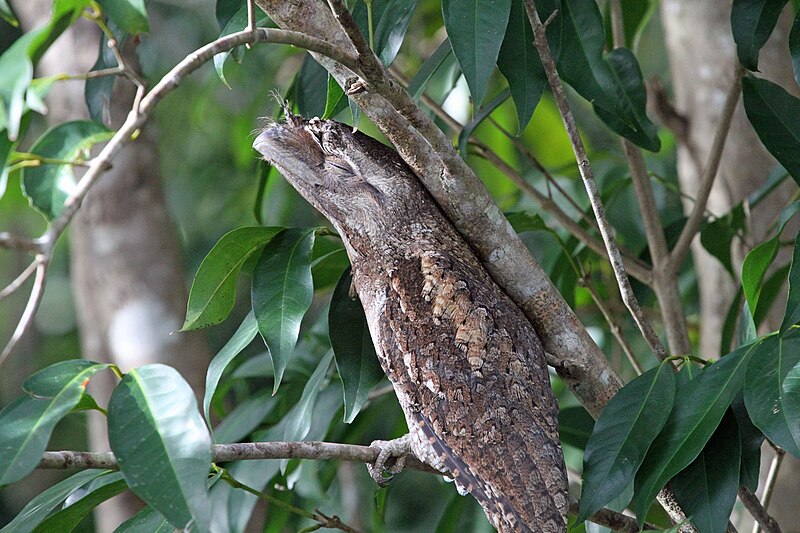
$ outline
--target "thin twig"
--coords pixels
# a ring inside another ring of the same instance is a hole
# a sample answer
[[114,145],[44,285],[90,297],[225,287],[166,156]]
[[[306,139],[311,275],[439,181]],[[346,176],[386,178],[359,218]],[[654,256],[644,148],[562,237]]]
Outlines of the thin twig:
[[605,305],[594,287],[587,273],[583,272],[583,267],[579,263],[582,273],[578,281],[581,286],[588,291],[592,299],[608,324],[612,333],[621,347],[633,369],[639,375],[643,374],[643,369],[637,359],[627,341],[622,333],[622,329]]
[[701,177],[693,208],[675,246],[670,255],[670,261],[672,269],[677,270],[686,258],[691,243],[702,223],[706,205],[720,164],[723,151],[734,113],[736,109],[741,92],[741,82],[745,69],[737,62],[734,71],[733,80],[725,100],[717,129],[704,171]]
[[[11,339],[0,355],[0,367],[7,358],[31,322],[40,302],[44,287],[44,275],[55,244],[77,212],[89,190],[110,166],[111,161],[124,145],[135,137],[135,133],[147,122],[153,109],[169,92],[178,87],[184,78],[202,66],[216,55],[246,43],[266,42],[298,46],[330,57],[357,72],[358,64],[354,58],[326,41],[297,32],[285,30],[261,28],[254,31],[243,31],[228,35],[205,45],[188,56],[171,70],[146,95],[143,83],[139,83],[134,103],[123,125],[90,163],[87,170],[65,201],[61,211],[41,237],[34,240],[21,238],[5,233],[0,235],[0,246],[11,247],[37,253],[38,264],[36,282],[23,315]],[[115,44],[110,39],[109,44],[118,56],[118,61],[123,61]],[[132,73],[132,79],[136,80],[136,75]]]
[[34,260],[10,283],[0,292],[0,302],[15,292],[33,275],[36,270],[38,262]]
[[740,500],[753,518],[763,529],[764,533],[781,533],[781,529],[773,517],[771,517],[750,489],[741,485],[737,493]]
[[624,301],[646,341],[660,360],[664,360],[667,354],[660,340],[650,324],[644,316],[628,279],[619,249],[616,243],[613,231],[607,219],[590,163],[580,136],[563,87],[557,73],[555,63],[551,54],[545,33],[545,29],[536,11],[533,0],[525,0],[526,8],[533,29],[536,47],[541,59],[558,108],[567,131],[584,185],[586,189],[605,244],[607,253]]
[[[765,511],[769,508],[769,505],[776,482],[778,473],[786,452],[782,449],[775,449],[775,454],[772,461],[764,483],[764,490],[760,502]],[[757,521],[753,528],[753,533],[760,533],[761,529],[761,524]]]
[[42,298],[44,291],[46,273],[49,262],[49,257],[39,254],[35,260],[36,268],[35,270],[36,274],[32,290],[25,308],[15,329],[10,339],[0,354],[0,366],[2,366],[31,324]]
[[[641,149],[625,138],[621,138],[623,149],[629,167],[653,267],[653,287],[658,301],[670,351],[681,354],[690,353],[691,349],[685,312],[680,296],[677,270],[670,268],[669,253],[663,228]],[[620,0],[611,0],[610,7],[614,48],[625,47],[624,24]]]

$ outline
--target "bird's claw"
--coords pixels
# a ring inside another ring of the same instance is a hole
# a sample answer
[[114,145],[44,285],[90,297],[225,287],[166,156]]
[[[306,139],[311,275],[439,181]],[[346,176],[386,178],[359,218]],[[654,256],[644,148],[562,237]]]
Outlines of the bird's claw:
[[[400,473],[404,469],[407,454],[412,453],[411,442],[411,436],[408,434],[402,437],[388,441],[378,440],[372,442],[370,446],[379,450],[378,456],[373,464],[367,464],[368,471],[377,484],[382,487],[389,484],[396,474]],[[387,467],[387,463],[390,458],[395,458],[394,463]]]

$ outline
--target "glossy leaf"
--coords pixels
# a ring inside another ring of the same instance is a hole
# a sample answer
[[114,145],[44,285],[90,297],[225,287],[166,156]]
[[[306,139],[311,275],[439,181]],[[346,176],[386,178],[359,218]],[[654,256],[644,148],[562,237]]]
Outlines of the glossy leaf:
[[701,230],[700,241],[704,248],[721,262],[727,271],[733,276],[734,272],[731,254],[731,245],[734,238],[745,231],[746,225],[746,220],[743,205],[740,203],[723,216],[719,217],[704,225]]
[[300,399],[298,402],[287,415],[288,421],[284,434],[284,440],[288,442],[301,441],[306,437],[311,427],[311,420],[314,410],[316,399],[329,368],[333,358],[333,352],[329,351],[319,363],[306,384],[304,388]]
[[647,117],[645,112],[646,94],[640,69],[636,60],[631,52],[623,48],[614,49],[604,57],[604,28],[599,8],[594,0],[572,0],[561,2],[561,17],[563,35],[558,65],[559,73],[582,97],[591,102],[597,115],[615,132],[628,138],[639,146],[652,151],[658,151],[660,144],[656,128]]
[[188,300],[186,318],[181,331],[193,330],[220,323],[227,318],[234,305],[236,297],[236,283],[240,270],[249,257],[262,249],[283,228],[269,227],[243,227],[226,233],[211,250],[200,265],[193,281]]
[[339,86],[334,77],[329,74],[327,80],[327,91],[325,109],[322,118],[324,119],[328,119],[333,117],[348,106],[348,98],[344,96],[344,92],[340,86]]
[[[48,220],[57,216],[61,211],[64,202],[76,185],[71,164],[52,164],[46,163],[39,166],[25,168],[21,171],[23,190],[32,205],[42,212]],[[31,152],[45,158],[62,161],[75,161],[82,152],[95,144],[110,139],[114,134],[101,124],[89,121],[72,121],[57,125],[46,132],[32,145]]]
[[462,157],[466,159],[468,153],[469,139],[475,129],[494,111],[503,103],[507,100],[510,95],[509,90],[505,89],[499,93],[487,104],[481,107],[479,111],[474,116],[472,120],[463,127],[458,137],[458,148]]
[[725,356],[721,360],[706,368],[685,385],[677,388],[674,407],[663,429],[650,448],[645,459],[636,476],[633,508],[641,525],[650,505],[656,495],[671,478],[695,460],[719,424],[725,412],[743,385],[745,372],[754,348],[751,344]]
[[174,533],[175,529],[158,511],[148,506],[126,521],[113,531],[116,533],[139,533],[143,532],[152,533]]
[[278,390],[283,374],[297,342],[302,318],[310,306],[313,296],[313,281],[311,273],[311,253],[314,242],[314,229],[295,228],[282,231],[266,246],[254,270],[251,293],[253,309],[260,333],[270,350],[274,371],[274,393]]
[[[317,257],[312,260],[312,275],[314,282],[314,291],[324,290],[335,286],[344,270],[349,267],[349,260],[344,248],[336,248],[329,252]],[[322,242],[317,239],[317,243]],[[315,244],[315,254],[317,252]]]
[[245,318],[237,330],[233,335],[214,357],[209,366],[206,377],[203,407],[206,420],[210,427],[210,410],[211,402],[223,373],[232,360],[248,346],[256,336],[258,332],[258,326],[253,312],[251,311]]
[[67,506],[50,516],[34,529],[33,533],[67,533],[73,531],[85,517],[89,514],[100,504],[109,499],[126,491],[128,487],[119,471],[97,479],[93,482],[88,491],[75,501],[71,502]]
[[514,212],[510,213],[505,213],[505,215],[512,227],[517,233],[522,233],[532,231],[550,231],[550,229],[540,215],[534,213],[522,212]]
[[509,18],[512,0],[442,0],[442,7],[445,26],[454,52],[470,90],[475,108],[479,108],[483,101],[489,78],[495,67]]
[[621,111],[605,109],[602,102],[594,102],[594,109],[598,116],[615,132],[627,138],[636,144],[648,150],[655,152],[660,151],[660,141],[657,127],[648,118],[646,112],[646,105],[647,95],[641,71],[634,55],[627,48],[616,48],[606,54],[605,59],[613,83],[612,90],[616,100],[615,104]]
[[773,238],[757,246],[750,251],[745,258],[742,268],[742,284],[745,296],[750,309],[754,315],[758,308],[758,304],[762,289],[764,277],[768,268],[777,254],[780,242],[779,241],[780,233]]
[[795,16],[795,18],[789,36],[789,48],[792,60],[792,65],[794,74],[794,78],[797,84],[800,85],[800,11]]
[[161,364],[151,364],[130,371],[115,389],[109,402],[108,431],[110,445],[117,458],[120,470],[132,491],[167,518],[175,528],[184,528],[191,520],[199,532],[209,531],[210,511],[206,482],[211,465],[211,441],[209,433],[197,408],[194,392],[175,369]]
[[619,495],[630,485],[643,462],[648,450],[669,417],[675,396],[675,376],[670,364],[661,364],[626,384],[608,403],[598,418],[584,454],[583,483],[578,521],[582,521]]
[[759,51],[766,42],[776,26],[780,13],[788,0],[734,0],[731,13],[731,25],[734,40],[736,44],[739,61],[744,67],[752,71],[757,71]]
[[122,30],[133,35],[149,31],[147,14],[145,4],[145,0],[98,0],[98,2],[111,21]]
[[34,66],[57,37],[77,19],[84,8],[89,4],[89,0],[68,1],[53,2],[51,17],[46,25],[28,32],[15,41],[0,57],[0,70],[3,74],[0,80],[0,130],[6,129],[8,138],[14,142],[18,139],[23,116],[31,107],[32,102],[40,103],[44,94],[37,94],[42,87],[49,87],[50,83],[42,86],[33,81]]
[[743,100],[746,113],[750,122],[764,145],[792,176],[794,180],[800,184],[800,100],[772,82],[752,76],[747,76],[742,80]]
[[572,406],[560,409],[558,417],[559,423],[559,435],[562,443],[568,444],[584,451],[595,425],[595,421],[583,406]]
[[524,130],[531,118],[547,83],[546,75],[537,51],[533,44],[534,40],[533,32],[522,0],[512,0],[511,10],[505,36],[498,57],[497,64],[500,71],[507,80],[517,113],[518,123],[518,135]]
[[54,510],[61,505],[75,491],[87,483],[99,477],[111,474],[111,472],[104,470],[91,469],[79,472],[45,490],[36,496],[22,509],[16,517],[0,530],[0,533],[30,533]]
[[327,85],[328,73],[311,55],[306,54],[304,61],[296,77],[295,84],[295,92],[296,102],[299,114],[305,117],[321,117],[324,113],[327,101]]
[[214,429],[214,442],[219,443],[230,443],[239,442],[252,433],[273,410],[277,406],[279,397],[257,393],[237,407],[223,419],[221,423]]
[[352,279],[349,268],[340,277],[332,296],[328,318],[328,327],[330,340],[344,392],[344,421],[350,424],[366,402],[370,391],[383,378],[384,373],[379,363],[373,342],[368,329],[365,314],[358,298],[350,298],[350,292]]
[[446,37],[431,55],[426,59],[409,84],[408,89],[409,94],[417,101],[423,93],[428,83],[433,76],[447,61],[452,55],[452,46]]
[[0,200],[4,195],[7,187],[8,179],[8,165],[10,157],[16,145],[16,143],[9,140],[5,132],[0,131]]
[[786,307],[780,330],[782,336],[794,325],[800,322],[800,233],[796,236],[794,244],[792,260],[788,278],[789,288],[789,292]]
[[739,482],[741,448],[737,423],[733,414],[729,411],[699,456],[670,482],[670,487],[686,515],[691,517],[692,524],[697,528],[698,533],[725,533],[736,498]]
[[19,27],[19,21],[15,18],[13,13],[10,8],[6,0],[0,0],[0,17],[4,20],[10,25],[15,27]]
[[385,66],[389,66],[394,60],[401,46],[404,39],[413,14],[419,0],[388,0],[374,30],[375,52]]
[[[223,37],[246,29],[248,22],[248,12],[247,5],[241,1],[237,4],[241,7],[231,15],[229,9],[234,8],[231,6],[221,6],[222,2],[217,2],[217,10],[218,22],[225,21],[225,23],[222,27],[219,37]],[[226,60],[229,56],[233,55],[235,60],[241,61],[243,47],[240,46],[231,50],[224,52],[215,55],[213,60],[215,69],[220,80],[228,86],[224,73],[224,68]],[[255,23],[256,27],[262,27],[272,23],[256,3],[256,19]]]
[[744,398],[748,413],[754,425],[760,429],[771,441],[795,456],[800,457],[800,427],[797,422],[800,418],[800,384],[800,334],[793,332],[786,336],[771,336],[763,340],[758,346],[747,371]]
[[746,487],[754,492],[758,489],[761,454],[761,447],[765,438],[762,432],[752,423],[746,409],[743,392],[735,398],[731,405],[731,410],[736,419],[739,430],[739,436],[741,451],[741,458],[739,480],[739,484]]
[[[637,50],[640,40],[658,5],[658,2],[653,0],[621,0],[623,25],[624,29],[625,39],[624,46],[632,50]],[[606,28],[606,41],[608,49],[613,49],[613,39],[610,24]],[[609,6],[607,4],[606,9],[608,13]]]
[[37,466],[42,454],[46,449],[51,434],[56,424],[80,402],[89,378],[99,370],[108,366],[88,362],[84,365],[73,365],[71,360],[53,365],[30,377],[25,383],[26,387],[45,393],[43,398],[22,397],[0,411],[0,485],[6,485],[23,478]]
[[[110,107],[115,76],[101,76],[85,80],[84,93],[84,98],[86,102],[90,117],[94,122],[102,124],[109,124],[110,118]],[[118,66],[113,49],[108,46],[108,37],[103,34],[99,40],[98,57],[90,71],[97,71]],[[119,46],[124,45],[124,35],[120,40]]]

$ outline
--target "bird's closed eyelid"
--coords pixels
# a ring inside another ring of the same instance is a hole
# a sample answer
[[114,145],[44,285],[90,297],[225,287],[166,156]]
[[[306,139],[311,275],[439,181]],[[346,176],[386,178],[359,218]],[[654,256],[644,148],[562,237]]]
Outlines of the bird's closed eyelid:
[[327,164],[349,174],[354,174],[353,167],[345,161],[341,159],[328,157],[326,160]]

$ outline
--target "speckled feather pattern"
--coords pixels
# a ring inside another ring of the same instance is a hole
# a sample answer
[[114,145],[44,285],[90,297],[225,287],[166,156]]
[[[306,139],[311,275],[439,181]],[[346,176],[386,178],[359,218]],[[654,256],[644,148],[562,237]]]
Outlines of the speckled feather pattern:
[[336,122],[290,118],[286,124],[272,124],[257,137],[255,147],[280,169],[294,187],[332,222],[342,237],[353,267],[354,279],[384,371],[393,384],[415,442],[414,451],[424,461],[447,472],[480,503],[499,532],[566,532],[567,480],[558,436],[557,410],[540,341],[524,315],[491,278],[468,245],[454,229],[419,182],[393,150]]

